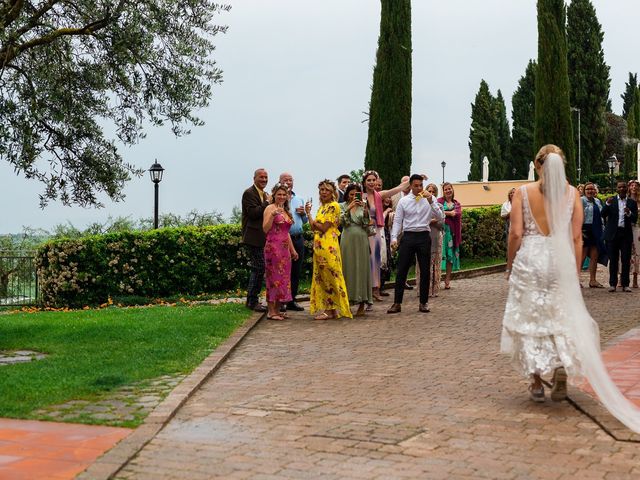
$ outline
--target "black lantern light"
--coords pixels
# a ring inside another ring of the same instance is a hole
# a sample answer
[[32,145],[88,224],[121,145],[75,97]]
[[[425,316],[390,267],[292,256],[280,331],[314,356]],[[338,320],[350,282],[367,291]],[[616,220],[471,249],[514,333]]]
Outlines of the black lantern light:
[[151,179],[154,184],[154,229],[158,229],[158,212],[159,184],[162,180],[164,169],[156,160],[154,164],[150,167],[149,171]]

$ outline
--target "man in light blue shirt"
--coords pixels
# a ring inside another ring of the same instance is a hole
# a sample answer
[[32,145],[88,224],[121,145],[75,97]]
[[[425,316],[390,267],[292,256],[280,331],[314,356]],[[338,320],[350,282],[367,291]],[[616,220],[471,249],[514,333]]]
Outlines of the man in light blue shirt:
[[291,174],[285,172],[280,175],[279,179],[280,183],[285,184],[289,187],[290,195],[290,207],[294,223],[291,227],[289,232],[295,249],[298,254],[298,260],[292,261],[291,270],[291,287],[292,301],[287,304],[287,310],[300,311],[305,309],[296,302],[296,297],[298,292],[300,276],[301,276],[305,250],[303,234],[303,225],[308,222],[304,207],[305,205],[304,198],[296,195],[293,190],[294,181]]

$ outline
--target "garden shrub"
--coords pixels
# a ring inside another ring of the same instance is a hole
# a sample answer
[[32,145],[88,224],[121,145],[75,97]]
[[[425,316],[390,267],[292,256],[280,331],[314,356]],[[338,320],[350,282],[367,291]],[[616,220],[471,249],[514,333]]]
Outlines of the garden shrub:
[[460,249],[460,256],[464,258],[487,257],[506,257],[506,239],[505,222],[500,215],[501,206],[493,206],[468,209],[462,210],[462,241]]
[[[178,295],[197,295],[245,288],[248,278],[248,257],[241,243],[241,225],[227,224],[205,227],[166,228],[148,231],[117,232],[74,239],[61,239],[48,242],[39,248],[36,259],[42,299],[45,305],[78,307],[105,303],[110,298],[142,297],[149,298],[160,298]],[[505,255],[504,221],[499,217],[500,207],[492,207],[462,210],[463,239],[460,255],[465,258],[478,257],[500,257]],[[305,224],[305,244],[307,251],[303,268],[303,278],[310,278],[312,266],[312,234]]]
[[91,236],[78,239],[57,240],[44,244],[37,252],[37,263],[43,303],[53,306],[78,306],[104,303],[109,297],[126,296],[160,297],[178,294],[194,294],[229,290],[245,284],[247,279],[247,257],[244,249],[240,248],[240,225],[220,225],[208,227],[187,227],[145,231],[122,232]]

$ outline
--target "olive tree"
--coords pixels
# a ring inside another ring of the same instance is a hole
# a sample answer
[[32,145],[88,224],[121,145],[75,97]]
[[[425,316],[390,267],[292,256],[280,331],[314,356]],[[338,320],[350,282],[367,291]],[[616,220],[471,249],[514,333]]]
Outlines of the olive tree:
[[123,186],[131,176],[141,173],[136,167],[124,161],[117,146],[134,144],[144,138],[144,126],[168,125],[176,136],[188,133],[190,126],[203,124],[193,112],[208,105],[212,95],[212,85],[222,81],[222,74],[212,57],[214,36],[227,30],[214,22],[214,17],[231,7],[205,0],[0,0],[0,157],[10,163],[19,174],[41,181],[45,186],[39,200],[43,206],[52,200],[84,206],[100,205],[98,195],[105,194],[112,200],[121,200]]

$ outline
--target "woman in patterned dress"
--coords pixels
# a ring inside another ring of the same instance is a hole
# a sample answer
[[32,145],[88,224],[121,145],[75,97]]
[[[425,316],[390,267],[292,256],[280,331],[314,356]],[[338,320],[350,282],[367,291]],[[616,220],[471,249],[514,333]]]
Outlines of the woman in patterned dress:
[[343,275],[340,247],[338,239],[340,234],[338,228],[341,210],[337,200],[337,191],[334,183],[330,180],[322,180],[318,186],[321,205],[315,217],[311,217],[311,205],[307,203],[306,210],[310,227],[314,231],[313,254],[313,271],[310,298],[310,313],[322,312],[313,317],[317,320],[325,320],[343,317],[352,318],[347,291]]
[[399,193],[408,188],[409,184],[408,178],[398,186],[388,190],[375,190],[380,177],[376,171],[370,170],[363,173],[363,187],[365,191],[370,216],[374,221],[376,229],[376,234],[369,237],[370,247],[370,258],[372,277],[372,296],[377,301],[383,300],[380,294],[381,277],[382,255],[382,250],[385,246],[382,240],[382,231],[384,227],[384,208],[382,203],[384,199]]
[[459,252],[461,241],[461,205],[454,197],[454,190],[451,183],[445,182],[443,185],[443,196],[437,200],[443,207],[445,215],[445,222],[443,234],[443,246],[442,269],[446,269],[445,278],[445,290],[450,288],[451,273],[460,269],[460,261]]
[[267,319],[282,320],[286,317],[280,314],[280,305],[292,301],[290,280],[291,264],[292,259],[297,259],[298,255],[294,247],[289,234],[289,230],[293,222],[289,207],[289,191],[286,184],[277,183],[272,190],[271,204],[267,206],[263,214],[263,229],[266,234],[266,240],[264,251],[266,282],[266,294],[268,306]]

